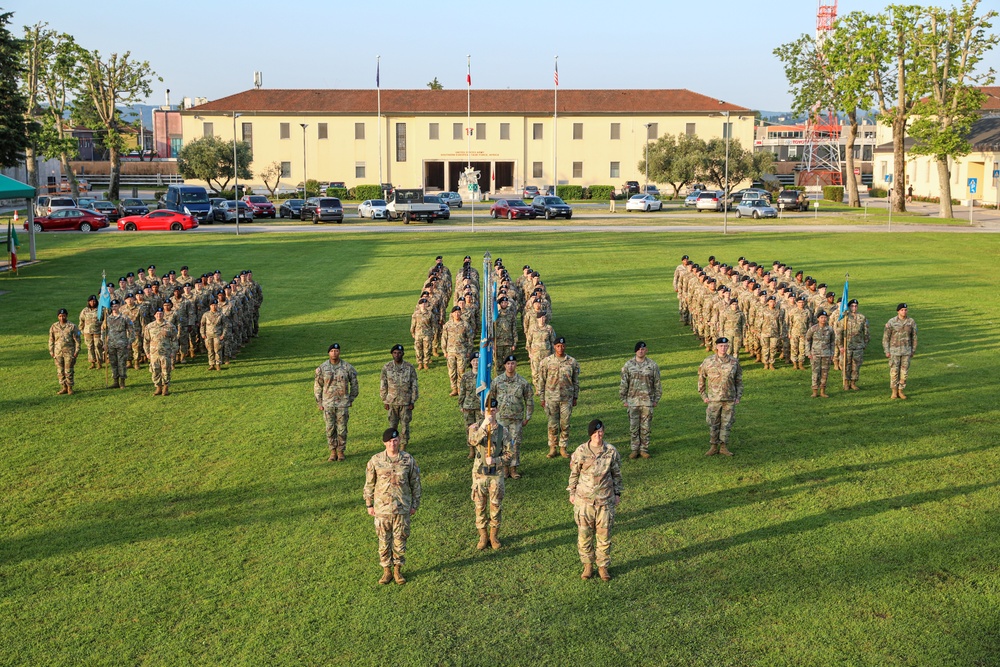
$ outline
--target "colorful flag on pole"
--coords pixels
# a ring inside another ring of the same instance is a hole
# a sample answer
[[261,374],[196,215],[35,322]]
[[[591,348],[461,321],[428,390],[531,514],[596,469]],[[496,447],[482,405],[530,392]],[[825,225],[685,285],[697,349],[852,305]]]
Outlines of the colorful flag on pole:
[[467,61],[467,83],[470,88],[471,86],[471,59],[470,57]]
[[494,324],[497,314],[496,289],[495,275],[491,262],[491,255],[487,252],[484,256],[483,271],[480,278],[486,282],[482,304],[480,346],[477,372],[476,391],[480,399],[481,410],[485,410],[487,399],[490,392],[494,366],[493,353]]
[[554,79],[554,83],[557,88],[559,84],[558,60],[557,59],[555,62]]
[[[11,270],[17,272],[17,248],[19,244],[16,230],[12,222],[8,222],[7,245],[10,258],[10,262]],[[14,212],[14,218],[16,222],[17,217],[17,212]]]
[[845,277],[845,281],[842,294],[840,305],[838,320],[843,318],[848,310],[849,292],[849,284],[848,286],[849,273]]
[[105,310],[110,310],[111,302],[110,290],[106,282],[106,275],[102,273],[102,283],[99,295],[98,310],[98,319],[100,319]]
[[380,61],[377,60],[376,82],[376,87],[380,89]]

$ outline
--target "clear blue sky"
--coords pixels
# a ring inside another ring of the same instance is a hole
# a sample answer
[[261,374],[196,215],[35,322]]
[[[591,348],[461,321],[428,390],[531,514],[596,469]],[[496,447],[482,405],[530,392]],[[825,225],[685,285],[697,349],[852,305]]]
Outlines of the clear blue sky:
[[[380,55],[382,88],[422,88],[435,77],[448,89],[465,87],[466,55],[471,53],[473,85],[477,88],[550,88],[553,84],[553,56],[559,55],[560,88],[685,88],[757,110],[786,110],[790,105],[784,73],[772,50],[804,33],[814,33],[817,0],[777,0],[751,4],[736,0],[625,4],[580,0],[576,2],[523,1],[462,3],[453,0],[358,2],[322,2],[315,0],[218,2],[214,1],[128,2],[113,0],[97,3],[61,0],[0,0],[5,11],[14,11],[11,28],[20,34],[23,26],[46,20],[53,29],[73,34],[82,46],[105,53],[131,51],[134,57],[148,61],[164,82],[155,82],[151,104],[162,104],[167,87],[175,104],[184,96],[218,98],[252,87],[254,70],[262,71],[265,88],[374,88],[376,55]],[[840,15],[859,9],[874,11],[890,4],[884,0],[840,0]],[[993,50],[986,63],[1000,71],[1000,51]],[[960,0],[942,0],[931,4],[948,5]]]

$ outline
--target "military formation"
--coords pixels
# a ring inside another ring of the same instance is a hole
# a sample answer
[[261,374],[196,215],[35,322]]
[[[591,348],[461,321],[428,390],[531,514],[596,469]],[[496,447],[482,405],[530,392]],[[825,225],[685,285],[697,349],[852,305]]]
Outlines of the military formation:
[[161,279],[154,264],[121,277],[116,285],[108,285],[110,308],[100,308],[97,295],[90,295],[75,324],[69,321],[67,309],[61,309],[49,333],[49,351],[56,365],[61,394],[73,394],[75,361],[82,348],[86,349],[90,369],[104,369],[111,379],[108,388],[125,389],[129,368],[139,370],[145,362],[150,370],[155,396],[169,396],[175,364],[187,364],[199,354],[206,354],[209,370],[219,370],[228,364],[259,331],[259,312],[264,292],[249,270],[242,271],[229,282],[224,282],[221,271],[194,277],[184,265],[179,274],[171,269]]

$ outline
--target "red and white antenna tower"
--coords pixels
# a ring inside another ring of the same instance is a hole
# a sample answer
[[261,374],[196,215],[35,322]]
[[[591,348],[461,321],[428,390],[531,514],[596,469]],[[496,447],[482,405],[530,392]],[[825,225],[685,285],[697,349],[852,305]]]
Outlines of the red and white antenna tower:
[[[825,119],[821,103],[817,102],[811,109],[807,119],[804,134],[804,144],[803,167],[798,176],[798,185],[843,185],[840,154],[840,126],[834,109],[825,109]],[[837,0],[818,0],[816,31],[816,51],[822,57],[822,47],[833,28],[837,15]]]

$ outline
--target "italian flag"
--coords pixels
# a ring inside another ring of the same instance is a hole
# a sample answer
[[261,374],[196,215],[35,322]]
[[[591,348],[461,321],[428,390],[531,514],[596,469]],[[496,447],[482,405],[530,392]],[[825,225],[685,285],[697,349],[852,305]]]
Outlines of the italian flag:
[[6,240],[10,257],[10,262],[11,270],[17,272],[17,253],[16,249],[19,244],[16,229],[14,225],[18,220],[18,214],[15,210],[13,218],[13,222],[8,223],[7,237]]

